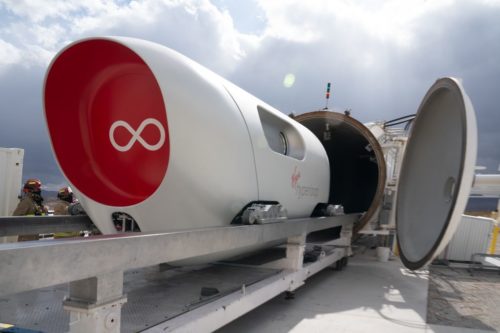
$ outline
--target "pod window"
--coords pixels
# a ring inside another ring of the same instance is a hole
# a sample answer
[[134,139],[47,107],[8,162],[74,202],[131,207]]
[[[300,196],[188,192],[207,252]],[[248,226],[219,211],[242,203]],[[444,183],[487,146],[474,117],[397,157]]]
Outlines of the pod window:
[[269,146],[274,152],[300,160],[304,158],[304,143],[297,129],[289,122],[286,121],[289,119],[283,119],[269,111],[258,105],[258,112],[266,140]]

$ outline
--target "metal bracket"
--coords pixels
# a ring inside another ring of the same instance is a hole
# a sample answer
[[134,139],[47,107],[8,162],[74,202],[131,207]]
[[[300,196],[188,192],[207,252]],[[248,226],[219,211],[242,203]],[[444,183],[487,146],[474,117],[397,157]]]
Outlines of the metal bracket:
[[245,224],[264,224],[268,223],[281,222],[287,219],[287,211],[283,208],[281,204],[264,204],[254,203],[249,207],[245,209],[242,215],[242,222]]
[[[263,267],[281,269],[285,269],[295,271],[302,269],[303,267],[304,254],[305,250],[306,233],[296,236],[287,238],[286,249],[286,257],[263,265],[261,266]],[[297,285],[295,289],[301,285]]]
[[64,309],[70,312],[70,332],[81,333],[85,332],[116,333],[120,332],[121,312],[122,305],[127,302],[127,298],[123,294],[123,272],[113,272],[94,277],[72,282],[70,283],[69,296],[63,303]]

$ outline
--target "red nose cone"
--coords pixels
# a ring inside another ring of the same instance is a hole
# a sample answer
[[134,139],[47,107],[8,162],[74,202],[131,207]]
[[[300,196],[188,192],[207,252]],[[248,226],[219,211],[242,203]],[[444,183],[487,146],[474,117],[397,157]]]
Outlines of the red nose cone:
[[116,42],[104,40],[88,40],[76,44],[63,51],[53,63],[47,75],[45,86],[45,110],[48,127],[56,157],[65,174],[75,187],[88,197],[100,203],[112,206],[129,206],[142,202],[157,190],[165,176],[168,165],[170,152],[168,126],[165,105],[160,88],[152,72],[146,64],[135,52]]

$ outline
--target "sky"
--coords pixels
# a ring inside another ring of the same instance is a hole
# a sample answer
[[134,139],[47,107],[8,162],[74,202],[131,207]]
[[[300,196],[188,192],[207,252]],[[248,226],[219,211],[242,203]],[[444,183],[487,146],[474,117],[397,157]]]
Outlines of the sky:
[[43,114],[42,95],[43,80],[48,64],[58,51],[69,43],[84,37],[116,35],[141,38],[162,44],[184,54],[231,81],[283,112],[297,114],[323,108],[326,83],[332,82],[332,97],[328,105],[336,110],[352,109],[352,116],[362,121],[387,120],[416,112],[423,95],[438,77],[449,76],[460,77],[476,111],[479,133],[478,164],[486,168],[482,173],[497,173],[500,161],[500,40],[500,0],[409,0],[405,1],[345,0],[147,0],[141,1],[59,0],[0,0],[0,146],[25,148],[23,179],[39,177],[47,189],[54,190],[65,184],[52,153]]

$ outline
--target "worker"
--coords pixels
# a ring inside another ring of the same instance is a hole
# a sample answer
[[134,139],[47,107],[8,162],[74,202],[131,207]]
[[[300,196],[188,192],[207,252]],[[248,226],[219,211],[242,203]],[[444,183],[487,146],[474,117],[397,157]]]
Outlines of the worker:
[[42,184],[39,179],[28,179],[24,185],[22,194],[21,199],[19,203],[13,213],[13,216],[45,215],[47,211],[43,204],[43,198],[41,194],[41,188]]
[[[47,209],[43,204],[43,198],[41,194],[41,188],[42,184],[39,179],[28,179],[25,183],[23,187],[21,199],[13,213],[13,216],[35,216],[44,215],[47,213]],[[39,234],[32,234],[30,235],[22,235],[18,236],[18,241],[22,241],[39,240]]]
[[[68,186],[60,189],[57,195],[57,199],[52,205],[54,211],[54,215],[70,215],[69,209],[70,205],[74,204],[76,200],[75,199],[71,188]],[[60,232],[54,233],[53,238],[57,239],[61,238],[76,237],[80,236],[80,231],[71,231],[69,232]]]
[[64,187],[59,190],[57,196],[58,200],[53,204],[54,214],[55,215],[69,215],[68,208],[74,201],[74,198],[73,193],[70,187],[68,186],[69,187]]

